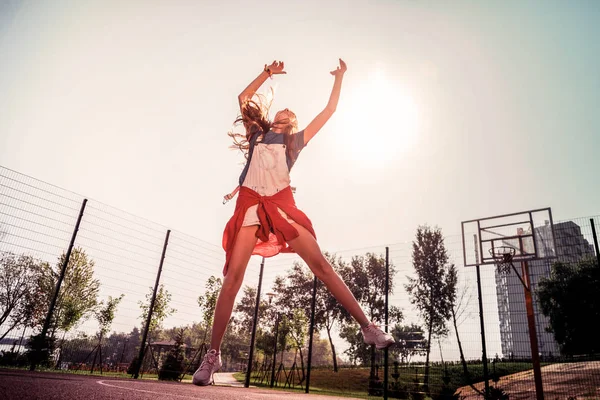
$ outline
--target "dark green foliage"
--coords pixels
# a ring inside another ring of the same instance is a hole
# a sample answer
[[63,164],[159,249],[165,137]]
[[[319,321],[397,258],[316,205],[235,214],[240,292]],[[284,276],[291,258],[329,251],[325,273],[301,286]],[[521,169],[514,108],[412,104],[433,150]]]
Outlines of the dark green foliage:
[[491,386],[488,394],[487,399],[492,400],[509,400],[509,395],[501,389],[497,387]]
[[561,352],[566,355],[578,355],[600,353],[600,345],[597,330],[593,329],[594,322],[600,320],[600,297],[597,292],[600,287],[600,268],[596,263],[596,259],[588,258],[574,265],[558,262],[553,265],[550,277],[542,280],[539,285],[537,292],[543,314],[549,318],[550,324],[548,330],[554,334],[555,339],[561,348]]
[[426,356],[424,382],[424,390],[428,392],[429,380],[429,360],[432,337],[442,337],[448,334],[447,322],[452,316],[452,311],[456,296],[456,282],[451,272],[453,267],[449,262],[448,254],[444,242],[443,236],[439,228],[432,229],[428,225],[418,227],[415,240],[412,245],[412,261],[416,277],[407,276],[408,283],[404,286],[409,295],[411,303],[418,309],[424,321],[428,335],[426,350]]
[[18,352],[14,351],[4,351],[0,353],[0,365],[2,366],[19,367],[23,367],[27,365],[27,358],[22,354]]
[[134,375],[135,374],[137,365],[139,361],[139,357],[137,356],[135,356],[130,363],[127,370],[127,374],[132,375]]
[[389,350],[394,357],[398,357],[404,363],[410,363],[412,356],[424,355],[426,351],[427,342],[424,336],[424,330],[418,324],[404,325],[397,324],[392,328],[391,333],[396,341],[396,345]]
[[[165,287],[161,283],[157,291],[148,330],[148,342],[158,336],[157,335],[158,331],[162,329],[162,322],[177,311],[176,309],[169,307],[172,295]],[[138,301],[138,305],[142,311],[140,318],[145,326],[154,289],[150,286],[149,291],[146,295],[146,301]]]
[[41,334],[32,335],[26,346],[27,350],[26,355],[30,364],[35,364],[44,367],[49,367],[52,362],[52,355],[55,349],[55,340],[50,337],[42,337]]
[[447,386],[443,386],[442,389],[439,394],[435,395],[433,395],[432,399],[435,400],[460,400],[464,397],[457,394],[455,394],[455,390]]
[[42,314],[47,304],[42,301],[38,295],[38,284],[42,271],[48,268],[47,264],[30,256],[1,252],[0,257],[0,341],[8,336],[10,332],[19,327],[31,326],[31,322],[36,314]]
[[[363,256],[353,256],[351,261],[346,268],[341,269],[340,274],[354,295],[364,311],[368,319],[383,327],[384,321],[385,307],[385,284],[386,266],[384,256],[368,252]],[[364,343],[361,330],[354,322],[350,321],[345,323],[340,330],[340,337],[346,340],[351,346],[344,352],[349,356],[353,363],[358,363],[362,365],[367,365],[372,362],[374,354],[370,346]],[[389,307],[389,325],[393,326],[403,320],[402,310],[394,306]],[[396,269],[391,262],[389,268],[389,291],[391,296],[394,290]]]
[[222,279],[211,275],[206,284],[206,290],[204,295],[200,295],[197,300],[199,306],[202,311],[203,319],[205,326],[204,335],[201,343],[206,343],[206,338],[210,327],[212,327],[216,305],[222,286]]
[[160,380],[169,380],[174,381],[179,379],[185,368],[185,359],[183,343],[183,329],[177,333],[174,345],[168,354],[159,371],[158,378]]
[[[74,328],[81,321],[93,313],[96,308],[100,284],[99,280],[94,278],[95,263],[82,248],[74,247],[71,253],[64,277],[51,319],[48,334],[54,338],[57,331],[67,332]],[[46,304],[50,304],[63,265],[67,255],[63,253],[53,267],[43,265],[41,276],[38,281],[38,297]],[[31,326],[42,327],[45,321],[47,308],[43,307],[32,317]]]

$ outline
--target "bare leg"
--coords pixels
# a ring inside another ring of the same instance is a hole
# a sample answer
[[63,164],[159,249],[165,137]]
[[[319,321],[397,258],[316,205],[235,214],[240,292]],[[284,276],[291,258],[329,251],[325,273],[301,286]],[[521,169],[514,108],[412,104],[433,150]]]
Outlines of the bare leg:
[[327,287],[332,294],[362,327],[366,327],[370,322],[357,301],[345,283],[325,258],[322,254],[320,247],[312,235],[303,227],[297,224],[293,224],[300,234],[296,239],[289,241],[289,244],[295,251],[307,264],[312,271]]
[[259,226],[250,226],[241,228],[236,238],[227,272],[216,304],[211,339],[211,348],[219,351],[220,345],[231,316],[236,296],[242,284],[246,269],[248,263],[257,240],[255,234]]

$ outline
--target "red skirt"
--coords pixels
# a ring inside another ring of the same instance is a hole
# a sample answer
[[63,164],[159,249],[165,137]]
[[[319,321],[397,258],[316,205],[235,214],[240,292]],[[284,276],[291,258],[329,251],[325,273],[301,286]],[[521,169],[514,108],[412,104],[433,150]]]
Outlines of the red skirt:
[[260,226],[256,233],[258,240],[252,254],[270,258],[280,253],[291,253],[295,251],[286,243],[300,235],[297,229],[292,225],[279,213],[278,208],[286,213],[294,221],[305,228],[316,238],[310,219],[300,210],[296,206],[292,191],[289,186],[271,196],[261,196],[256,192],[242,185],[240,189],[234,213],[226,225],[223,236],[222,244],[226,254],[226,260],[222,275],[226,275],[237,235],[243,223],[246,212],[251,206],[258,204],[258,215]]

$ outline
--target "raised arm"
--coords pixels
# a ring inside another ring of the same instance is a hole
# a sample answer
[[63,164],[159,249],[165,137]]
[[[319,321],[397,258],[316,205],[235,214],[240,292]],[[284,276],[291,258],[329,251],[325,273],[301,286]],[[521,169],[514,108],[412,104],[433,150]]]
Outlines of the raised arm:
[[319,130],[323,127],[336,110],[339,99],[343,77],[343,76],[347,69],[346,63],[341,59],[339,59],[340,65],[337,69],[330,72],[335,78],[332,91],[328,102],[324,110],[317,115],[308,125],[304,130],[304,144],[308,143],[308,141],[314,137]]
[[246,87],[238,97],[240,108],[244,102],[252,98],[256,92],[265,81],[269,77],[275,74],[287,74],[284,70],[284,62],[273,61],[271,65],[265,65],[264,70]]

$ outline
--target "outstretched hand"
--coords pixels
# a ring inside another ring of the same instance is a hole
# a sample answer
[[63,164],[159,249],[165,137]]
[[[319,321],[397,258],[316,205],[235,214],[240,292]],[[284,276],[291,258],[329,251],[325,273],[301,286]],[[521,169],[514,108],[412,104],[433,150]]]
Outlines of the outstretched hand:
[[340,65],[336,68],[336,70],[330,72],[333,76],[338,77],[342,77],[343,75],[347,70],[347,66],[345,62],[340,58],[339,61]]
[[273,61],[269,66],[265,65],[265,70],[266,70],[272,74],[284,74],[288,73],[284,71],[284,62],[282,61]]

